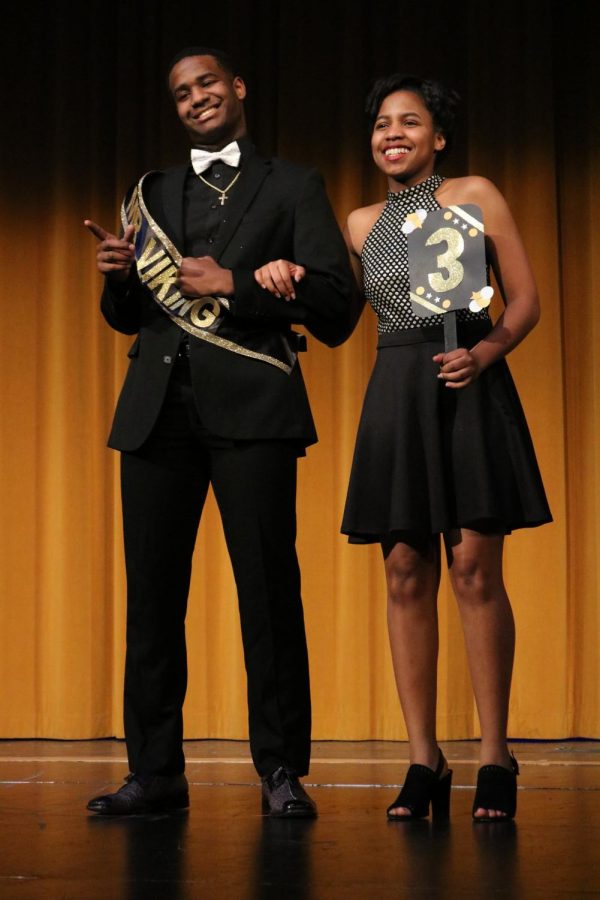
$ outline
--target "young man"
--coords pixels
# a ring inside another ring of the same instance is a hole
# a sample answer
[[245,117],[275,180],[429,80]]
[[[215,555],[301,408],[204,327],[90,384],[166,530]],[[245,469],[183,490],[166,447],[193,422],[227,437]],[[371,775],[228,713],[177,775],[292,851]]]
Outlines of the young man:
[[[250,747],[262,784],[263,810],[271,816],[315,816],[316,808],[298,780],[308,772],[310,752],[310,699],[308,666],[295,539],[296,459],[317,438],[297,357],[303,339],[289,328],[299,322],[330,347],[342,341],[348,332],[353,285],[347,254],[318,172],[259,155],[247,136],[244,109],[245,85],[225,53],[210,48],[191,47],[178,54],[170,65],[169,86],[181,121],[192,142],[192,163],[148,175],[125,199],[121,240],[87,219],[85,224],[99,238],[97,262],[106,279],[100,307],[109,324],[118,331],[138,335],[129,353],[131,362],[117,408],[108,445],[122,452],[122,494],[128,591],[124,726],[131,774],[120,791],[90,800],[89,810],[114,816],[188,806],[188,787],[184,772],[182,708],[186,687],[186,654],[184,624],[194,542],[209,482],[217,499],[237,585],[248,686]],[[255,283],[253,271],[277,257],[296,259],[308,272],[291,300],[275,297]]]

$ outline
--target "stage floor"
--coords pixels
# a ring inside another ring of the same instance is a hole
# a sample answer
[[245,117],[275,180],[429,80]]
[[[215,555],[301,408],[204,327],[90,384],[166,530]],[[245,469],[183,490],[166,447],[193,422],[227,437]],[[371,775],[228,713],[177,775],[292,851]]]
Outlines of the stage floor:
[[407,766],[407,745],[389,742],[315,742],[311,772],[304,782],[320,808],[318,821],[277,821],[261,817],[259,783],[244,742],[186,741],[187,773],[192,794],[189,813],[108,820],[88,813],[84,807],[90,796],[118,787],[127,771],[124,743],[109,741],[0,741],[0,899],[59,900],[189,900],[198,898],[322,900],[385,898],[528,898],[581,900],[600,895],[600,741],[512,742],[520,767],[517,822],[488,825],[472,823],[471,815],[478,742],[449,742],[442,745],[454,773],[450,822],[439,825],[431,822],[387,823],[384,810],[394,797]]

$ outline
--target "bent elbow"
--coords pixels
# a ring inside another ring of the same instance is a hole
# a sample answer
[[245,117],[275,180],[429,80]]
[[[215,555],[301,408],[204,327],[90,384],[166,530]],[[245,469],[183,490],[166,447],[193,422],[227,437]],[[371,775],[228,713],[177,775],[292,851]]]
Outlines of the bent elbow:
[[531,305],[529,316],[529,330],[531,330],[539,323],[541,315],[541,308],[538,295],[536,294],[534,301]]

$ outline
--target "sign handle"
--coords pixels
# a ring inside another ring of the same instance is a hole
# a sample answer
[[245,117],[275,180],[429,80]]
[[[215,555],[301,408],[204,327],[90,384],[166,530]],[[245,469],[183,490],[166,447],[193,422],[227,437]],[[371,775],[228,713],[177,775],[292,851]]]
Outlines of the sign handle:
[[446,353],[457,348],[456,311],[451,311],[443,315],[444,327],[444,345]]

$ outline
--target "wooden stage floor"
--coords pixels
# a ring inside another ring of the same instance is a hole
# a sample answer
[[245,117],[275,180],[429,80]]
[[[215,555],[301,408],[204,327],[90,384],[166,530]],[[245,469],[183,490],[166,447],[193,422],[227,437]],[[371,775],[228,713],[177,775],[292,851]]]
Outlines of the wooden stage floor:
[[471,811],[478,746],[476,742],[448,742],[442,746],[455,772],[450,823],[387,823],[384,809],[394,797],[407,766],[407,745],[388,742],[315,742],[311,772],[304,782],[320,808],[318,821],[277,821],[261,817],[259,783],[244,742],[186,741],[187,773],[191,789],[191,807],[185,814],[113,819],[92,816],[84,808],[89,797],[120,785],[127,769],[123,742],[107,741],[0,741],[0,898],[10,900],[89,900],[190,900],[198,898],[238,900],[327,900],[385,898],[526,898],[583,900],[600,895],[600,741],[512,742],[520,767],[517,822],[490,825],[472,824]]

